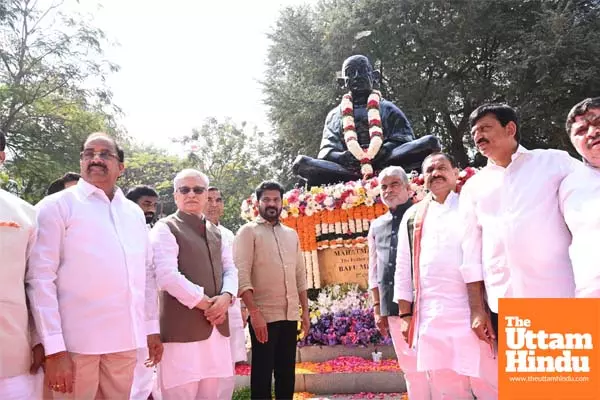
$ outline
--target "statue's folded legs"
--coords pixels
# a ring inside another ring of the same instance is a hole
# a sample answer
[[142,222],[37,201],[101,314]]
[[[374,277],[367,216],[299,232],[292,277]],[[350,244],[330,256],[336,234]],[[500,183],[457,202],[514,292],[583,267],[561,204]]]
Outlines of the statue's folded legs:
[[[309,187],[358,180],[362,178],[359,171],[354,172],[334,162],[300,155],[295,160],[293,164],[293,173],[303,178],[307,181]],[[375,171],[379,171],[386,167],[391,165],[403,167],[408,174],[414,170],[420,173],[422,160],[430,154],[441,150],[440,142],[434,135],[428,135],[394,148],[388,156],[374,164]]]
[[299,155],[294,161],[292,169],[294,174],[303,178],[307,181],[309,187],[336,183],[341,182],[346,182],[361,179],[361,174],[350,171],[341,165],[334,162],[325,160],[312,158],[307,156]]

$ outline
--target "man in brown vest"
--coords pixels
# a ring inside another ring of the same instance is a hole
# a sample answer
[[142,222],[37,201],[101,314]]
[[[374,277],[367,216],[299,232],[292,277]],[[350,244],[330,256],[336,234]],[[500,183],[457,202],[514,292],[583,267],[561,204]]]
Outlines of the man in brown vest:
[[218,394],[220,379],[231,377],[234,373],[230,349],[227,312],[238,287],[237,273],[229,246],[222,246],[220,230],[203,216],[203,212],[207,199],[208,177],[195,169],[184,169],[174,179],[175,201],[178,208],[177,212],[157,222],[150,234],[154,255],[157,283],[160,290],[160,318],[161,338],[164,344],[163,360],[157,372],[163,399],[219,399]]

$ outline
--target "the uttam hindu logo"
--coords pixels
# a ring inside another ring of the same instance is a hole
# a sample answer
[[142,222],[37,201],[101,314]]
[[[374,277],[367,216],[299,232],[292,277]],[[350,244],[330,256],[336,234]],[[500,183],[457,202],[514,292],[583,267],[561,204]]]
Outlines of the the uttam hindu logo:
[[[505,316],[506,326],[505,330],[506,348],[506,363],[505,372],[512,372],[528,373],[537,372],[557,372],[590,373],[590,357],[586,355],[574,355],[572,350],[593,350],[592,333],[549,333],[544,330],[537,330],[531,329],[531,320],[521,318],[517,316]],[[561,351],[560,355],[539,355],[539,350]]]
[[600,299],[500,299],[499,310],[498,344],[499,400],[600,400],[600,344]]

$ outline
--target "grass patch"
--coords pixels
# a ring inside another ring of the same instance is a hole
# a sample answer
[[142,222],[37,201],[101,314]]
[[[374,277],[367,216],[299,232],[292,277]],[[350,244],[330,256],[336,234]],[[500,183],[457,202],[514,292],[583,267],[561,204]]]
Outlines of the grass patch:
[[234,391],[232,396],[232,400],[250,400],[250,396],[251,392],[250,391],[250,387],[244,387]]

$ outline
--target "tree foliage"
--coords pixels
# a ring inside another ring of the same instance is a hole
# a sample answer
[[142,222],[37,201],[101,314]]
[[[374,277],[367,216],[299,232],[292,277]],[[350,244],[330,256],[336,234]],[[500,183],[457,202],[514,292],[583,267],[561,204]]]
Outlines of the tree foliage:
[[463,166],[474,160],[468,126],[468,115],[479,105],[487,101],[506,101],[521,112],[522,144],[531,147],[553,147],[569,149],[563,126],[569,108],[584,97],[596,95],[600,90],[600,3],[596,0],[508,0],[497,2],[470,0],[455,2],[436,0],[323,0],[314,7],[301,6],[283,9],[269,37],[272,42],[268,55],[268,71],[263,86],[276,136],[277,166],[289,172],[289,164],[297,154],[316,155],[326,113],[338,104],[342,92],[335,84],[336,74],[345,58],[353,54],[364,54],[381,70],[383,77],[381,88],[384,95],[404,110],[413,125],[416,135],[435,134]]
[[[62,175],[67,171],[79,171],[79,157],[80,147],[88,133],[105,130],[107,126],[103,115],[86,111],[76,104],[65,104],[59,107],[60,101],[40,100],[34,105],[37,110],[46,107],[54,109],[46,114],[46,129],[40,133],[40,121],[35,119],[23,119],[20,130],[15,134],[8,137],[8,145],[14,142],[17,137],[21,139],[19,151],[12,153],[12,159],[7,162],[9,176],[17,183],[14,187],[19,195],[29,202],[34,203],[41,199],[44,195],[48,184]],[[39,140],[54,141],[40,148]],[[38,138],[44,135],[44,139]]]
[[147,185],[153,187],[159,195],[159,201],[157,207],[157,215],[168,215],[176,211],[176,207],[173,197],[173,180],[176,174],[181,170],[187,167],[187,163],[179,157],[167,154],[163,150],[150,146],[137,146],[133,145],[125,149],[125,170],[119,179],[118,184],[125,193],[131,188],[137,185]]
[[83,15],[67,12],[63,1],[4,0],[0,9],[0,128],[7,136],[10,160],[7,164],[10,176],[18,183],[19,194],[27,200],[34,202],[42,196],[48,183],[68,170],[78,170],[77,163],[80,144],[86,135],[97,130],[116,132],[116,124],[113,116],[120,111],[112,105],[112,95],[104,83],[106,75],[117,70],[117,66],[103,59],[103,49],[108,44],[104,32],[91,24]]
[[210,185],[219,188],[224,200],[225,214],[222,220],[223,225],[234,231],[243,223],[240,217],[240,205],[253,191],[261,181],[268,179],[272,176],[271,167],[272,153],[270,144],[264,134],[256,129],[249,129],[244,122],[240,127],[230,120],[220,121],[214,118],[208,118],[199,129],[194,129],[191,134],[176,140],[186,151],[188,165],[207,174],[210,180]]

